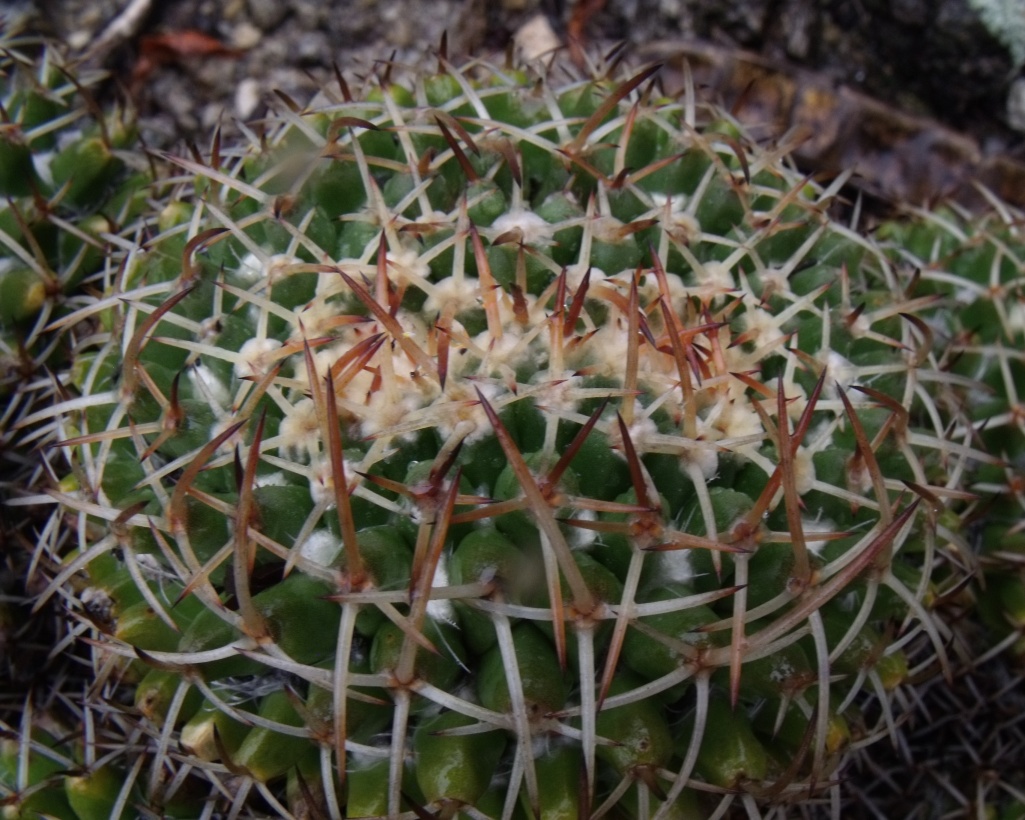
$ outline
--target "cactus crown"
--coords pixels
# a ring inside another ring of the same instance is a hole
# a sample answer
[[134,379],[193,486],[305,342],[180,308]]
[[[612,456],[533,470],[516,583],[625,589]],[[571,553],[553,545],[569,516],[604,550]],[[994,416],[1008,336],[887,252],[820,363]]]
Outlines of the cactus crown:
[[650,67],[622,81],[595,79],[554,86],[547,77],[475,63],[399,84],[373,81],[357,95],[344,80],[307,109],[290,104],[246,144],[167,160],[174,169],[159,211],[126,226],[123,262],[107,293],[73,315],[103,328],[79,346],[66,400],[43,416],[57,420],[70,472],[53,496],[76,522],[79,540],[47,594],[86,572],[78,607],[103,636],[94,656],[101,686],[121,675],[135,683],[135,706],[152,722],[159,752],[148,782],[125,777],[118,793],[165,807],[186,782],[218,792],[234,777],[275,810],[334,816],[454,815],[687,817],[790,803],[827,790],[845,752],[893,729],[889,698],[913,669],[945,664],[946,629],[932,618],[928,602],[949,579],[943,549],[953,537],[946,511],[965,501],[958,478],[970,460],[990,463],[959,419],[963,378],[936,356],[950,281],[932,268],[915,275],[881,243],[830,216],[844,178],[824,187],[789,166],[785,145],[754,145],[723,112],[697,105],[692,88],[673,99],[658,98]]

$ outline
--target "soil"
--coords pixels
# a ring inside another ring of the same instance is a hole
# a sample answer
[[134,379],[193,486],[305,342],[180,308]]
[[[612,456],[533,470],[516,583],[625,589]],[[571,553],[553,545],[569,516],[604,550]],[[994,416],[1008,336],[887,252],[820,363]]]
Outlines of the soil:
[[[984,154],[1015,155],[1022,151],[1023,137],[1009,126],[1007,103],[1018,70],[1010,53],[988,32],[966,0],[717,0],[464,0],[155,0],[23,0],[13,3],[35,29],[62,39],[84,58],[107,67],[141,110],[150,140],[163,144],[182,137],[204,140],[216,124],[257,117],[277,90],[302,103],[322,84],[333,82],[333,64],[345,71],[364,75],[388,59],[415,64],[431,57],[447,31],[448,51],[453,60],[469,55],[501,57],[514,38],[549,37],[562,46],[579,30],[587,53],[598,54],[621,41],[629,58],[639,63],[655,48],[661,56],[679,45],[701,42],[728,51],[742,50],[784,74],[797,69],[814,72],[824,87],[864,93],[905,114],[924,115],[969,136]],[[169,54],[168,41],[198,34],[209,38],[202,47],[177,43]],[[109,37],[125,20],[118,17],[126,8],[141,9],[120,37]]]

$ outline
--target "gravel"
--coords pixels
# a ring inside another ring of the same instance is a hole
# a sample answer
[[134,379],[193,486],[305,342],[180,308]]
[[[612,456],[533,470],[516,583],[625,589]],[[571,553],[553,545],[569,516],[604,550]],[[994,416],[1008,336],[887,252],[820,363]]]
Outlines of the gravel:
[[[89,53],[126,86],[156,36],[195,30],[236,51],[235,56],[191,56],[159,65],[131,90],[152,140],[160,144],[183,136],[202,140],[218,122],[255,117],[277,89],[302,102],[321,84],[332,81],[334,63],[347,72],[366,74],[389,57],[406,64],[429,59],[447,31],[450,56],[489,55],[499,60],[518,32],[535,31],[565,44],[574,9],[572,0],[178,0],[40,0],[30,3],[8,0],[7,6],[28,16],[32,27],[59,38],[81,53]],[[929,115],[974,137],[991,152],[1018,153],[1023,137],[1009,126],[1024,119],[1016,109],[1009,120],[1005,107],[1018,69],[1008,51],[985,28],[966,0],[732,0],[592,0],[578,5],[604,6],[591,16],[583,30],[592,54],[622,40],[635,58],[653,43],[706,41],[728,49],[746,49],[782,68],[799,67],[820,72],[829,82],[868,93],[906,112]],[[102,41],[128,7],[143,7],[129,34],[114,43]]]

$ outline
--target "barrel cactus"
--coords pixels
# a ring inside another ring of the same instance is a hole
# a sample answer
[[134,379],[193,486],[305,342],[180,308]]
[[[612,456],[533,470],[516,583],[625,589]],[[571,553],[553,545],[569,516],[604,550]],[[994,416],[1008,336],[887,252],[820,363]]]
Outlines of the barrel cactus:
[[45,415],[57,422],[65,468],[51,496],[76,534],[44,598],[60,593],[93,631],[94,692],[130,699],[151,745],[117,782],[117,794],[164,812],[188,786],[206,806],[299,816],[688,817],[781,811],[796,803],[841,805],[837,776],[847,753],[895,732],[894,698],[917,672],[947,672],[948,629],[932,615],[933,603],[961,581],[959,512],[973,500],[962,476],[977,463],[995,465],[963,420],[972,378],[943,360],[940,341],[960,284],[952,277],[923,275],[885,243],[858,230],[856,211],[839,220],[841,178],[824,185],[793,170],[783,145],[755,145],[724,112],[697,105],[692,89],[661,99],[649,68],[626,78],[567,81],[474,63],[458,70],[442,59],[438,74],[337,83],[306,109],[290,101],[239,144],[162,159],[174,169],[156,208],[123,228],[125,254],[106,291],[80,314],[99,330],[78,347],[63,400]]

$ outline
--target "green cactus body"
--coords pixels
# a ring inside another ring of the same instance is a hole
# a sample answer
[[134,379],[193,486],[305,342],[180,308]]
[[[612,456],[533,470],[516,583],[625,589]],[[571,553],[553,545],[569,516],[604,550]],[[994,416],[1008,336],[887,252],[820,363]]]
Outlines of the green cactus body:
[[49,409],[63,389],[53,377],[68,370],[78,338],[77,312],[111,285],[118,265],[112,261],[111,238],[141,214],[151,176],[137,171],[148,163],[134,147],[135,136],[124,110],[99,114],[92,92],[104,75],[95,71],[74,72],[59,46],[20,32],[11,15],[5,15],[0,30],[0,314],[0,493],[5,499],[26,489],[39,461],[27,458],[24,451],[56,440],[58,433]]
[[[1019,232],[1012,213],[1001,205],[984,218],[970,220],[954,209],[920,214],[921,220],[910,225],[894,224],[883,234],[884,245],[894,257],[921,267],[923,285],[942,294],[953,290],[959,309],[939,315],[934,332],[940,336],[942,355],[939,364],[967,381],[961,426],[952,433],[955,437],[968,435],[988,453],[975,462],[966,487],[978,495],[979,500],[963,518],[945,520],[950,536],[967,553],[979,550],[980,582],[975,590],[981,617],[995,644],[1020,630],[1025,598],[1025,575],[1022,570],[1020,525],[1023,509],[1021,490],[1025,451],[1025,415],[1022,411],[1022,387],[1025,376],[1025,331],[1020,308],[1025,287],[1021,269]],[[1021,659],[1020,641],[1013,653]]]
[[[310,803],[304,772],[317,771],[315,803],[345,817],[346,778],[353,811],[396,814],[418,800],[449,815],[490,805],[556,818],[611,800],[628,817],[695,816],[720,789],[748,790],[751,803],[832,787],[845,739],[875,678],[892,690],[906,678],[906,653],[943,654],[944,635],[921,600],[945,570],[932,509],[960,504],[955,475],[977,450],[948,438],[947,419],[960,383],[936,361],[927,330],[941,310],[875,242],[826,216],[835,192],[800,177],[727,123],[705,131],[686,101],[651,103],[647,71],[621,83],[579,82],[562,89],[476,66],[289,114],[259,146],[242,146],[214,163],[170,158],[192,185],[179,185],[124,274],[121,298],[95,307],[105,328],[81,353],[79,396],[64,406],[79,434],[61,449],[83,484],[61,502],[99,531],[89,572],[121,573],[125,551],[160,569],[188,600],[150,630],[158,582],[126,603],[125,623],[105,639],[115,652],[154,664],[153,703],[174,700],[179,681],[204,695],[178,699],[178,725],[263,794]],[[251,698],[243,710],[257,726],[212,746],[213,712],[229,687],[278,676],[289,686]],[[759,710],[797,697],[801,708],[784,709],[786,735],[776,743]],[[373,706],[372,739],[341,714]],[[800,781],[772,788],[781,771]],[[681,744],[667,732],[691,726]],[[120,536],[102,540],[114,519]]]
[[[0,784],[3,790],[3,816],[10,819],[43,815],[71,816],[67,797],[59,786],[68,758],[66,748],[61,748],[54,737],[40,729],[28,727],[26,732],[0,741]],[[24,754],[23,745],[28,745],[28,755]]]

